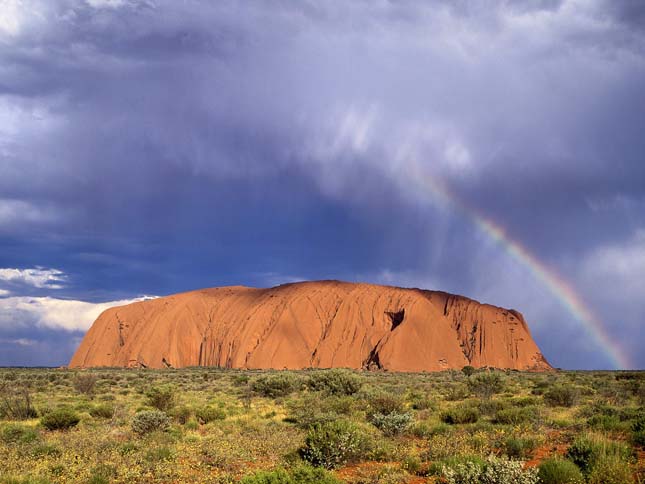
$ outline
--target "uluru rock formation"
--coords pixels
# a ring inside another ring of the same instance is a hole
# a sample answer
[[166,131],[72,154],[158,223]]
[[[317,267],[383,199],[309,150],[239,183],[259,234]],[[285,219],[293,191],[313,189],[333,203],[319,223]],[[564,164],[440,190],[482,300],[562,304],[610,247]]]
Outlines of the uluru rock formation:
[[527,324],[519,312],[479,303],[468,298],[442,292],[336,281],[318,281],[288,284],[266,289],[237,286],[198,290],[111,308],[102,313],[86,334],[70,363],[70,367],[96,367],[105,366],[162,368],[166,367],[211,366],[231,368],[263,368],[288,369],[342,367],[360,369],[385,369],[395,371],[434,371],[467,366],[504,368],[541,371],[551,369],[530,334]]

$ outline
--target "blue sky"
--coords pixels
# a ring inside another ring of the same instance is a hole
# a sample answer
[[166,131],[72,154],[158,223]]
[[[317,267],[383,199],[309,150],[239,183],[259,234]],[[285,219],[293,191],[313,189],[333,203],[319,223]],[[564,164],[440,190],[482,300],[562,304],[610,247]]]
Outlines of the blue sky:
[[543,353],[554,365],[569,368],[612,368],[607,351],[549,288],[452,203],[418,182],[419,172],[448,187],[455,197],[501,227],[546,267],[568,282],[633,367],[644,368],[645,296],[645,7],[638,1],[487,2],[485,7],[465,2],[242,2],[87,0],[66,1],[10,0],[0,3],[0,365],[65,365],[88,326],[103,308],[139,298],[219,285],[269,286],[298,280],[332,278],[450,291],[523,312]]

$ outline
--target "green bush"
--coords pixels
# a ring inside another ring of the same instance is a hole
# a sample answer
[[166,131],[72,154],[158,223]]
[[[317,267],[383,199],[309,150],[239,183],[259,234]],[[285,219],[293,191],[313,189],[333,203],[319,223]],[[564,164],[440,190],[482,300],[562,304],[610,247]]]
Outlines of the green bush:
[[252,475],[244,477],[240,482],[242,484],[340,484],[340,481],[324,469],[316,468],[306,465],[301,465],[289,472],[282,469],[271,471],[259,471]]
[[409,426],[413,419],[412,413],[405,413],[393,412],[386,415],[378,413],[373,415],[370,420],[372,424],[388,436],[392,436],[400,434]]
[[555,386],[546,391],[543,396],[544,400],[546,404],[553,407],[557,406],[568,407],[572,407],[577,401],[579,393],[577,389],[570,387],[559,385],[561,386]]
[[537,446],[537,440],[529,438],[508,437],[504,443],[504,447],[506,455],[512,458],[527,458],[532,455]]
[[537,416],[538,409],[534,407],[512,407],[514,408],[503,409],[497,412],[494,419],[495,423],[511,425],[515,425],[534,420]]
[[403,413],[405,406],[402,396],[384,392],[380,392],[368,395],[367,399],[368,409],[367,413],[368,419],[371,419],[373,415],[379,414],[384,415],[388,415],[392,413]]
[[163,412],[158,410],[144,411],[137,412],[133,417],[131,426],[134,432],[143,435],[155,431],[164,431],[168,429],[170,425],[170,418]]
[[192,412],[190,408],[184,405],[174,408],[169,414],[172,418],[176,420],[179,424],[184,425],[189,421],[192,414]]
[[469,377],[474,374],[476,370],[473,366],[467,365],[468,366],[464,366],[461,371],[465,376]]
[[348,370],[336,369],[320,371],[310,376],[307,382],[307,386],[314,391],[323,391],[331,395],[355,395],[361,388],[363,383],[362,378]]
[[627,424],[621,421],[618,415],[594,415],[588,419],[587,423],[591,428],[605,431],[609,431],[622,430],[627,428]]
[[603,456],[596,462],[588,477],[588,484],[631,484],[635,483],[630,466],[626,465],[625,461],[619,457],[615,456]]
[[633,433],[633,438],[632,436],[633,441],[636,445],[645,446],[645,415],[640,414],[634,421],[631,426],[631,429]]
[[251,385],[253,392],[262,396],[272,398],[283,397],[288,395],[299,389],[301,385],[301,379],[292,374],[288,373],[279,373],[277,374],[261,376],[253,381]]
[[29,443],[38,439],[38,433],[34,428],[18,424],[6,424],[0,428],[0,440],[6,443]]
[[551,458],[543,461],[539,466],[538,476],[541,484],[584,484],[584,478],[579,468],[571,461],[559,458]]
[[361,429],[351,422],[343,420],[337,420],[325,424],[317,425],[310,429],[305,440],[305,444],[300,450],[301,457],[312,465],[329,469],[333,469],[344,465],[349,462],[357,460],[365,454],[367,445],[366,439]]
[[592,435],[583,435],[577,437],[567,451],[567,457],[571,460],[582,470],[583,474],[587,475],[591,472],[598,462],[608,457],[620,459],[624,464],[632,458],[633,454],[632,450],[625,444],[609,440]]
[[478,409],[466,406],[462,406],[460,407],[455,407],[445,411],[440,414],[440,418],[442,422],[453,425],[458,424],[474,423],[478,421],[479,417]]
[[213,421],[220,420],[224,420],[226,417],[226,413],[223,409],[215,407],[209,406],[205,406],[197,409],[196,408],[195,415],[196,418],[200,424],[206,424]]
[[89,412],[92,417],[99,418],[111,419],[114,415],[115,410],[113,406],[109,404],[100,404],[92,407]]
[[163,412],[167,412],[175,406],[176,402],[176,392],[173,386],[164,386],[152,387],[146,392],[147,404],[156,409]]
[[493,372],[485,372],[472,376],[474,377],[469,378],[467,383],[469,390],[479,397],[485,399],[490,399],[495,394],[502,392],[505,385],[503,377],[499,373]]
[[491,456],[487,458],[483,465],[476,462],[468,462],[456,464],[452,467],[444,466],[443,471],[443,476],[448,484],[536,484],[539,482],[537,474],[538,470],[536,468],[524,470],[522,462],[516,461],[512,461]]
[[80,420],[80,416],[72,410],[67,408],[61,408],[52,411],[44,415],[41,419],[41,424],[47,429],[51,431],[56,430],[67,430],[77,425]]

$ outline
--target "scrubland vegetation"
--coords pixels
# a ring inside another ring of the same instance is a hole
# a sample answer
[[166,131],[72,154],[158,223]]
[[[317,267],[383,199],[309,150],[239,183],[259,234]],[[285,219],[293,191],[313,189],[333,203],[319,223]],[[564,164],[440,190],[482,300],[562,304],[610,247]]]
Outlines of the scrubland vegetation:
[[564,372],[544,374],[474,370],[468,367],[461,371],[421,374],[328,370],[291,372],[243,371],[203,368],[164,371],[107,369],[80,371],[52,369],[0,369],[0,483],[218,483],[269,484],[346,483],[553,484],[637,484],[645,482],[645,372]]

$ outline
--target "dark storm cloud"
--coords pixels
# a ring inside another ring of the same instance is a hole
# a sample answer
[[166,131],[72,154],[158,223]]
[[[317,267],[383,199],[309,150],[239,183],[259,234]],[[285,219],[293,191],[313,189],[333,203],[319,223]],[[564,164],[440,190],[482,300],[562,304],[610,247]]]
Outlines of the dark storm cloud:
[[[65,288],[13,291],[10,296],[46,295],[95,301],[106,301],[219,284],[264,284],[295,279],[333,277],[436,287],[523,309],[548,357],[557,365],[579,367],[611,364],[593,359],[600,349],[586,338],[570,343],[579,326],[555,295],[481,233],[463,213],[419,183],[412,165],[447,184],[457,197],[506,228],[509,234],[567,277],[626,349],[638,337],[643,308],[627,297],[609,296],[606,281],[629,287],[644,274],[618,269],[608,261],[639,252],[645,221],[645,39],[639,2],[497,2],[481,7],[469,2],[348,2],[333,6],[317,2],[79,1],[5,3],[0,28],[0,268],[58,267],[67,276]],[[31,324],[33,334],[5,334],[3,341],[37,340],[38,326]],[[645,363],[632,349],[637,367]],[[602,254],[603,266],[593,263]]]

